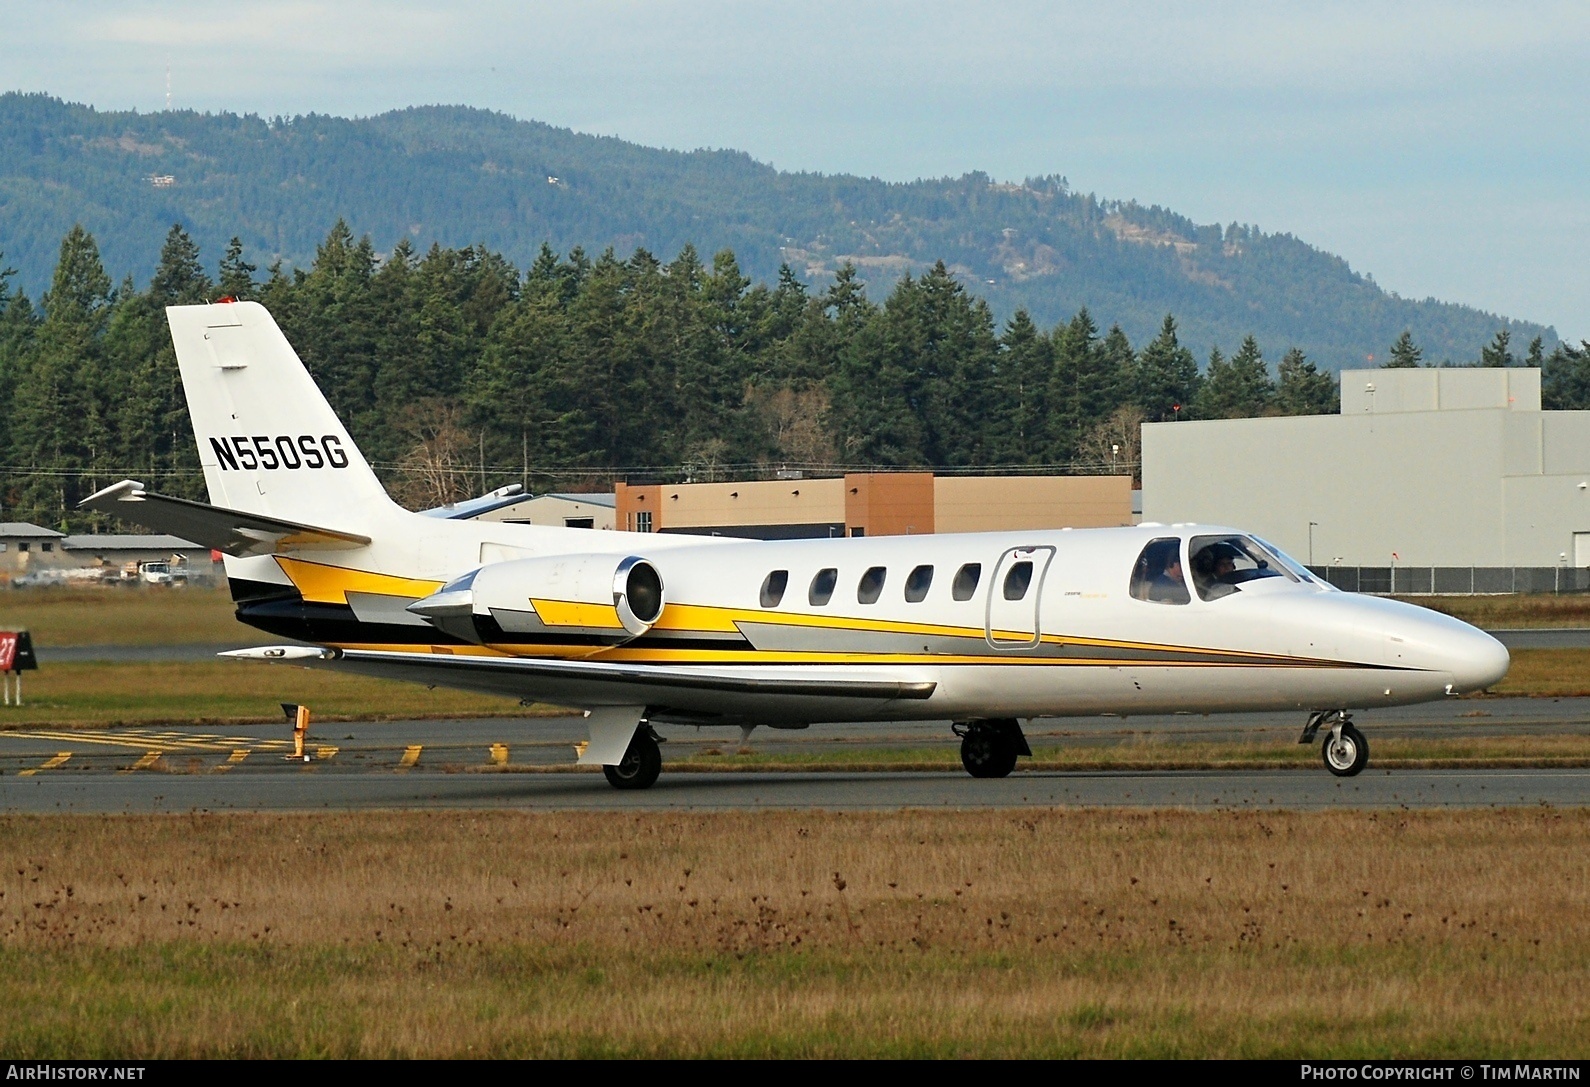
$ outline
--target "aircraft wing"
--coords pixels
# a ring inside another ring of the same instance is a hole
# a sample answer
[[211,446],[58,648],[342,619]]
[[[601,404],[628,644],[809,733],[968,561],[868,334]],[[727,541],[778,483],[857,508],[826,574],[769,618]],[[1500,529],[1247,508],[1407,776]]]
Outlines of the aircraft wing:
[[683,700],[705,704],[724,696],[803,696],[811,698],[881,702],[898,699],[923,700],[931,697],[937,685],[935,681],[864,670],[816,675],[801,666],[684,666],[539,659],[297,646],[276,646],[231,651],[220,655],[237,659],[270,660],[302,664],[330,664],[367,674],[574,704],[642,701],[652,703]]
[[234,557],[263,556],[286,550],[346,550],[370,544],[370,537],[237,511],[190,500],[147,492],[141,482],[125,480],[101,490],[81,501],[78,507],[113,514],[119,518],[165,533],[175,535]]

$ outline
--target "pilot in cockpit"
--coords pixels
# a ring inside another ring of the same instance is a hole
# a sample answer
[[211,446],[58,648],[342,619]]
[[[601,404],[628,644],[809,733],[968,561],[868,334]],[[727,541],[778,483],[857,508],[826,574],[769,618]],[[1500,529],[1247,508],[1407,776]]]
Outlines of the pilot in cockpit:
[[1194,584],[1203,600],[1217,599],[1237,591],[1235,583],[1236,560],[1242,553],[1229,542],[1217,541],[1197,550],[1192,557]]

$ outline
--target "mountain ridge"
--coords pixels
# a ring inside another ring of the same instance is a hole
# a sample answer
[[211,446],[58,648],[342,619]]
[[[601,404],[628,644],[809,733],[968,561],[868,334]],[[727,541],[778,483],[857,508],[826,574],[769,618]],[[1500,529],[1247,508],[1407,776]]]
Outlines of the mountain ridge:
[[942,261],[1003,319],[1023,307],[1042,325],[1057,325],[1085,305],[1106,326],[1119,323],[1135,344],[1151,339],[1167,311],[1176,314],[1185,342],[1203,355],[1215,344],[1229,350],[1251,332],[1273,360],[1294,345],[1329,369],[1365,364],[1408,328],[1428,361],[1469,362],[1499,329],[1520,345],[1539,335],[1547,351],[1558,342],[1554,329],[1451,303],[1401,298],[1335,256],[1293,237],[1240,224],[1200,224],[1169,209],[1074,192],[1058,174],[1002,183],[982,173],[905,182],[777,169],[739,150],[665,150],[463,106],[416,106],[358,119],[319,114],[271,119],[228,113],[101,111],[44,94],[0,94],[0,264],[19,269],[18,283],[35,295],[48,279],[61,237],[78,221],[94,234],[111,274],[147,280],[169,225],[181,222],[213,263],[233,234],[242,238],[249,260],[307,269],[329,225],[341,218],[384,252],[405,236],[418,246],[483,244],[525,268],[544,242],[557,251],[646,248],[666,259],[688,243],[707,253],[729,247],[748,275],[770,282],[785,262],[809,282],[823,282],[848,261],[880,288]]

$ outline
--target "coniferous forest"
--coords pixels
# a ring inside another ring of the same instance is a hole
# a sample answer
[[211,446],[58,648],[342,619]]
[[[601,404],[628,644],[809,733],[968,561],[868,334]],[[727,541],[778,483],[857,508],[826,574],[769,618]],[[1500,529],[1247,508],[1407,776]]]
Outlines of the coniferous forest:
[[[727,249],[706,262],[689,246],[666,260],[639,248],[629,254],[542,251],[526,270],[480,247],[413,249],[403,242],[383,257],[339,220],[307,269],[257,268],[236,239],[211,265],[182,227],[171,227],[148,285],[111,283],[92,235],[78,226],[63,239],[49,288],[35,301],[0,274],[0,391],[11,410],[0,417],[4,519],[87,529],[102,519],[74,512],[79,498],[126,476],[168,493],[203,498],[203,485],[163,308],[229,297],[266,304],[396,498],[418,509],[516,481],[533,490],[606,488],[615,478],[724,479],[795,469],[934,467],[943,470],[1135,471],[1141,422],[1337,411],[1337,382],[1294,347],[1271,365],[1253,336],[1199,364],[1167,314],[1153,339],[1135,346],[1109,316],[1081,310],[1053,327],[1041,327],[1022,310],[1003,323],[941,263],[871,298],[852,267],[841,267],[828,286],[813,291],[786,267],[772,283],[754,283]],[[1590,348],[1532,346],[1517,359],[1504,328],[1484,351],[1484,363],[1543,365],[1548,408],[1590,408]],[[1392,347],[1392,364],[1418,364],[1418,346],[1405,334]]]

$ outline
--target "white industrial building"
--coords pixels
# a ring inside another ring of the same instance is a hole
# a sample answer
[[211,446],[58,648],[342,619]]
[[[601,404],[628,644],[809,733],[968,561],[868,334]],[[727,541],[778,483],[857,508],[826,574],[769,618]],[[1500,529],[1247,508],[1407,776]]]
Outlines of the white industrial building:
[[1542,411],[1538,368],[1347,370],[1341,373],[1341,415],[1146,424],[1142,436],[1143,519],[1160,522],[1210,522],[1243,527],[1273,542],[1346,587],[1368,591],[1431,592],[1559,591],[1585,588],[1590,564],[1590,411]]

